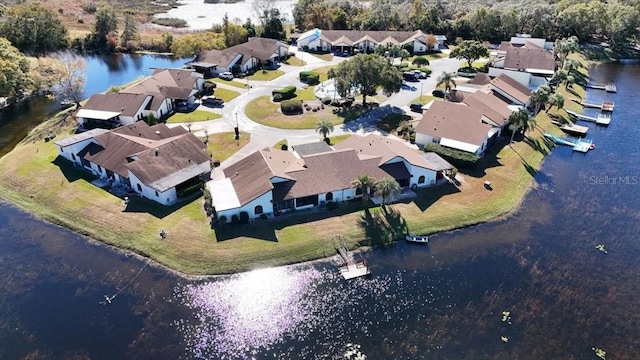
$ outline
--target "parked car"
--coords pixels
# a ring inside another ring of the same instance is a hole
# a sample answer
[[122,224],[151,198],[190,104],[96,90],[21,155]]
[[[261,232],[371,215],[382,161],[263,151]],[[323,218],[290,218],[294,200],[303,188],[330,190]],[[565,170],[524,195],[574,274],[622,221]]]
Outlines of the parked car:
[[438,97],[440,98],[444,98],[445,96],[445,91],[441,89],[436,89],[432,91],[432,96]]
[[419,103],[413,103],[409,105],[411,111],[419,113],[422,113],[423,109],[422,108],[423,105]]
[[218,76],[220,79],[227,80],[229,81],[234,79],[234,75],[230,72],[223,72],[218,75]]
[[414,82],[418,82],[419,80],[415,73],[411,71],[407,71],[403,73],[403,78],[405,81]]
[[202,105],[211,106],[219,106],[223,105],[224,101],[223,99],[217,98],[214,96],[205,96],[207,97],[203,97],[201,100]]
[[424,72],[419,70],[415,70],[414,72],[415,76],[419,79],[426,79],[428,77],[427,73]]

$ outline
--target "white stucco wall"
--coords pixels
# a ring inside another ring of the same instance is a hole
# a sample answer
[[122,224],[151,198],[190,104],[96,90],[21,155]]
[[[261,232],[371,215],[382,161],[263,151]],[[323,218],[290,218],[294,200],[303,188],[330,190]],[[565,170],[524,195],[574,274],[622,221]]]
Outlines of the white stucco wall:
[[[59,155],[72,162],[80,164],[80,159],[77,155],[79,152],[92,142],[94,142],[92,138],[67,146],[63,147],[57,146],[58,150],[58,155]],[[73,154],[75,156],[75,160],[71,155]]]
[[[137,193],[142,196],[146,198],[157,202],[163,205],[169,205],[175,203],[177,200],[177,195],[175,187],[168,190],[164,192],[158,192],[142,183],[133,173],[129,172],[129,176],[131,184],[131,188]],[[138,187],[140,184],[141,192]]]
[[521,84],[528,87],[531,81],[531,74],[521,71],[510,70],[497,68],[491,66],[489,69],[488,75],[493,78],[498,76],[503,73],[515,80]]
[[[408,168],[411,174],[410,182],[409,187],[413,186],[414,184],[418,187],[422,187],[431,185],[435,184],[436,176],[436,171],[408,164]],[[426,177],[424,183],[419,183],[420,176]]]
[[230,222],[233,215],[237,215],[239,217],[241,212],[244,211],[248,213],[251,219],[259,218],[261,214],[255,214],[255,206],[261,205],[263,209],[263,213],[269,216],[273,216],[273,205],[272,201],[273,199],[271,190],[264,194],[242,206],[242,207],[230,209],[222,211],[217,211],[218,220],[222,216],[226,216],[228,224]]
[[433,137],[429,135],[426,134],[416,133],[415,143],[420,145],[423,146],[425,145],[433,142]]

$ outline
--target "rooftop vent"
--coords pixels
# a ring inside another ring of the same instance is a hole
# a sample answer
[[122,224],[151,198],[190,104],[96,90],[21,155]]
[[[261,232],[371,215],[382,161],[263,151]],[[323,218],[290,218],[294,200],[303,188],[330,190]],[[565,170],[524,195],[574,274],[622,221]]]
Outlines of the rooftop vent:
[[158,148],[155,148],[155,156],[158,156],[159,155],[159,151]]

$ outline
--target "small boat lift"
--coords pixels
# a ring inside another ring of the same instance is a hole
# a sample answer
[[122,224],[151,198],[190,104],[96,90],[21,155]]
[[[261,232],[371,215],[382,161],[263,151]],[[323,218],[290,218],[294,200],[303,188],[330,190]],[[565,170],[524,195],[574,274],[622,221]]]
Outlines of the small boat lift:
[[352,253],[349,252],[341,236],[336,236],[334,239],[335,245],[343,263],[339,267],[340,272],[344,279],[348,280],[359,277],[371,275],[371,273],[367,262],[361,255],[359,259],[355,259]]
[[574,139],[563,137],[559,138],[552,134],[546,133],[543,135],[548,138],[557,144],[571,146],[574,151],[585,153],[595,148],[595,143],[594,145],[591,139]]

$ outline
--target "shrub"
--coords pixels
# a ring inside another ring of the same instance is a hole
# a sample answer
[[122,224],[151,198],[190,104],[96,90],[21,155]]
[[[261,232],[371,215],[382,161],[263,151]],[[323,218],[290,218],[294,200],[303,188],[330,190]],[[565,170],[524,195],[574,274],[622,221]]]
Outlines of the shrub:
[[314,85],[319,83],[319,80],[320,76],[318,73],[311,71],[304,71],[300,72],[300,81],[307,84]]
[[284,99],[283,98],[282,94],[278,93],[274,94],[273,95],[273,101],[276,102],[280,102]]
[[249,214],[245,211],[241,211],[239,215],[240,215],[240,223],[243,224],[247,224],[249,221]]
[[88,4],[83,4],[81,7],[84,12],[91,14],[95,13],[97,10],[97,5],[94,3],[86,3]]
[[77,21],[79,24],[84,24],[84,20],[82,18],[78,18]]
[[455,165],[459,165],[463,167],[469,167],[475,166],[476,162],[482,158],[477,155],[453,149],[447,148],[435,143],[429,143],[424,146],[424,152],[433,152],[441,156],[446,160],[451,163]]
[[291,99],[293,100],[285,100],[281,102],[281,110],[283,114],[299,114],[303,113],[302,102],[299,100]]
[[332,100],[332,97],[328,96],[326,96],[321,99],[321,102],[326,105],[330,104]]
[[422,56],[419,56],[415,57],[412,63],[414,65],[418,66],[422,66],[429,65],[429,62],[427,58]]
[[183,28],[188,26],[187,22],[185,20],[176,18],[155,18],[151,20],[151,22],[158,25],[176,28]]
[[326,203],[326,206],[328,210],[333,210],[338,208],[339,204],[337,202],[333,201],[330,201]]
[[260,219],[265,220],[269,219],[267,218],[269,217],[265,214],[264,213],[260,214]]
[[277,89],[272,91],[272,95],[275,102],[276,95],[280,94],[280,100],[278,101],[284,100],[291,99],[296,96],[295,95],[296,87],[294,86],[288,86],[282,89]]

